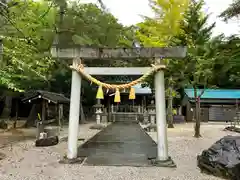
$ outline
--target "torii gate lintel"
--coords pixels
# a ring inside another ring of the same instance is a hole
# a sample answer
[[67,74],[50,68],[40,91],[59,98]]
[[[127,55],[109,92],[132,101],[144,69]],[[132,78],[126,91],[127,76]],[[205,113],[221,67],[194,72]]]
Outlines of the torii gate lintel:
[[181,58],[185,57],[187,49],[186,47],[167,47],[169,48],[164,47],[160,48],[156,47],[132,48],[96,48],[84,47],[74,46],[66,48],[55,46],[53,46],[51,50],[51,54],[55,57],[68,59],[68,58],[72,59],[78,57],[79,57],[85,60],[98,59],[106,60],[107,59],[118,60],[129,59],[150,58],[159,58],[163,57],[166,58]]

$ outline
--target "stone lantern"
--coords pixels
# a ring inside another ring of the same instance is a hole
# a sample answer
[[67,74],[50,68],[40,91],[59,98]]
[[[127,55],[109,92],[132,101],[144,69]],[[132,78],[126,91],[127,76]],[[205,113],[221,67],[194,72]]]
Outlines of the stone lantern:
[[150,118],[150,123],[152,124],[156,124],[156,113],[154,100],[151,100],[151,104],[147,107],[149,116]]
[[96,120],[96,124],[91,127],[91,129],[100,129],[104,128],[104,126],[101,121],[101,117],[103,113],[103,108],[105,107],[101,104],[99,99],[98,98],[97,104],[96,104],[93,106],[95,110]]
[[96,117],[96,122],[97,124],[101,124],[101,115],[103,112],[103,107],[105,107],[101,104],[97,104],[95,105],[94,105]]
[[151,103],[147,108],[149,116],[150,122],[146,128],[147,131],[152,131],[152,130],[156,131],[156,113],[154,100],[151,100]]

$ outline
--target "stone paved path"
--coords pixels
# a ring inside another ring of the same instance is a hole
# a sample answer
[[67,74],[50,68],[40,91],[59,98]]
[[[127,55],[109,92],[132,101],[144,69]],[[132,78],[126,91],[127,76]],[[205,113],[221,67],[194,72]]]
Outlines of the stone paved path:
[[78,151],[80,157],[86,157],[84,165],[95,165],[118,166],[151,166],[149,159],[156,157],[157,148],[156,150],[156,144],[148,134],[141,128],[139,124],[135,123],[123,123],[117,122],[119,123],[114,123],[110,125],[91,139],[83,145],[84,146],[79,147],[79,153]]

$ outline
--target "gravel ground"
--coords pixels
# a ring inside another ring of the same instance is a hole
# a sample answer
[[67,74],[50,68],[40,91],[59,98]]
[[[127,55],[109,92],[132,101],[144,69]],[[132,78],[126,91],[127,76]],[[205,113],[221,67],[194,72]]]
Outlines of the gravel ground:
[[[78,164],[70,165],[63,165],[58,163],[58,160],[66,153],[67,142],[62,142],[58,145],[53,147],[39,148],[34,147],[32,141],[21,142],[17,144],[13,145],[11,149],[7,148],[0,149],[0,151],[6,154],[8,157],[0,161],[0,179],[3,180],[66,180],[129,180],[186,180],[219,180],[221,179],[209,175],[201,174],[196,164],[196,157],[202,150],[207,148],[217,140],[226,135],[235,135],[237,134],[221,130],[226,126],[217,124],[204,124],[201,126],[201,130],[203,138],[199,139],[193,138],[193,124],[186,124],[182,125],[178,125],[173,129],[168,130],[169,150],[170,155],[177,165],[177,169],[151,167],[146,168],[126,167],[100,167],[82,166]],[[90,138],[99,131],[96,130],[89,130],[87,125],[81,125],[79,135],[83,138]],[[152,132],[149,135],[155,140],[156,138],[156,133]]]

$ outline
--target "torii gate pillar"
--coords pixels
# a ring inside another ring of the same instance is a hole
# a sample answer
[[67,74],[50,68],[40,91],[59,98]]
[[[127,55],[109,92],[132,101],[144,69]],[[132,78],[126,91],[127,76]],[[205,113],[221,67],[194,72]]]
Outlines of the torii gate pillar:
[[156,116],[157,136],[157,160],[160,161],[164,161],[168,160],[169,156],[168,155],[168,151],[167,132],[166,111],[165,98],[165,89],[164,76],[164,72],[165,71],[161,70],[157,72],[156,72],[154,80],[155,90],[155,100],[156,112]]
[[[77,150],[78,146],[77,144],[78,140],[79,124],[79,117],[80,113],[79,108],[80,110],[81,91],[81,77],[79,73],[75,71],[72,71],[71,90],[70,104],[69,121],[68,140],[68,147],[67,158],[69,159],[73,159],[77,158]],[[80,62],[79,59],[73,59],[73,66],[77,66]]]

